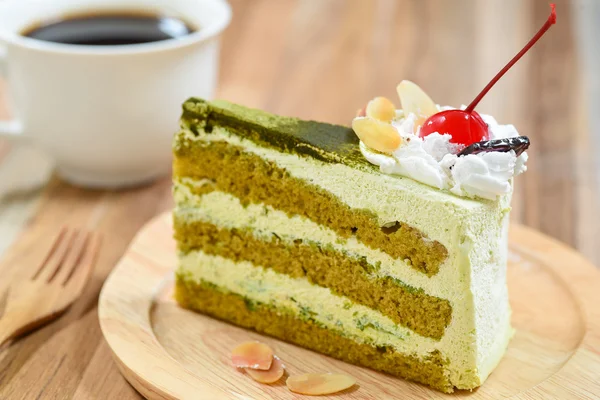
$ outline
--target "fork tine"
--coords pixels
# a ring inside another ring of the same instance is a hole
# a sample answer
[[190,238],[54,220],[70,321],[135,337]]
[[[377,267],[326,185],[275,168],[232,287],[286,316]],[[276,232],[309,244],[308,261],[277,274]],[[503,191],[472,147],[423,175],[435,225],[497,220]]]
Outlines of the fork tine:
[[60,268],[52,280],[60,284],[64,285],[73,273],[78,264],[80,263],[91,234],[87,232],[78,233],[72,242],[72,245]]
[[42,262],[35,271],[31,277],[31,279],[36,279],[49,260],[53,255],[56,251],[58,246],[66,233],[67,233],[68,229],[65,225],[60,230],[58,235],[55,238],[53,243]]
[[62,264],[69,250],[71,241],[73,237],[77,232],[72,232],[69,228],[65,226],[61,230],[54,243],[51,249],[33,277],[32,280],[37,280],[50,281]]
[[74,294],[78,296],[80,294],[88,280],[90,275],[97,260],[99,249],[101,245],[101,237],[97,234],[90,232],[87,237],[86,244],[82,251],[82,255],[77,264],[74,268],[72,273],[65,284],[65,286],[72,290]]

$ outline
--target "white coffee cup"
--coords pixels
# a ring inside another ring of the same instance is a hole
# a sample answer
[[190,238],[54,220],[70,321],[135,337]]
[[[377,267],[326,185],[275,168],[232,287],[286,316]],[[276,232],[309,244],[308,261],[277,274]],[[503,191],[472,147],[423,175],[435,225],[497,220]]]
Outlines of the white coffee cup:
[[[218,69],[219,35],[231,19],[231,10],[225,0],[0,0],[0,64],[6,75],[14,120],[0,122],[0,137],[29,138],[52,156],[56,162],[58,174],[71,183],[91,187],[121,187],[139,184],[168,173],[171,161],[171,139],[177,128],[182,103],[190,96],[212,98],[215,89]],[[182,38],[141,44],[114,46],[93,46],[71,45],[43,41],[21,36],[22,30],[36,23],[69,14],[103,10],[149,10],[181,17],[199,30]]]

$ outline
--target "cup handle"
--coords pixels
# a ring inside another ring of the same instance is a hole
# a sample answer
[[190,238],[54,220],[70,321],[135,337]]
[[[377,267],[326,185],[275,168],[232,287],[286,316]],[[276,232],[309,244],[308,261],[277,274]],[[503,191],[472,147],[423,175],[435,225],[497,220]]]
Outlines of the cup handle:
[[[6,120],[0,121],[0,138],[19,139],[23,137],[23,128],[21,123],[15,119],[10,120]],[[6,47],[2,44],[0,44],[0,75],[6,77],[7,51]]]

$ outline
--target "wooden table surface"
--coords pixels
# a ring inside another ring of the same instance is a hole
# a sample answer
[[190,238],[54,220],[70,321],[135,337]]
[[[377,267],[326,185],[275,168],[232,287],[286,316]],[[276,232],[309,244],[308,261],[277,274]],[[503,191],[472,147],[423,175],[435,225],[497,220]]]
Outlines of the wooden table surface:
[[[549,11],[547,0],[513,1],[375,0],[231,0],[235,16],[223,39],[219,97],[282,114],[348,124],[357,109],[374,96],[383,95],[396,100],[395,87],[400,80],[409,79],[419,83],[437,103],[457,105],[467,103],[544,22]],[[53,177],[43,188],[5,194],[0,200],[0,252],[14,237],[19,239],[5,251],[0,263],[0,290],[12,277],[40,260],[58,229],[64,222],[101,231],[105,239],[96,271],[82,298],[56,322],[0,349],[0,399],[136,399],[140,397],[119,374],[99,328],[96,304],[101,285],[138,229],[153,216],[171,207],[170,183],[168,177],[146,187],[123,191],[93,191],[72,187]],[[501,122],[512,123],[532,140],[528,172],[517,179],[512,218],[576,247],[593,262],[600,265],[600,215],[597,164],[592,156],[600,138],[590,130],[586,77],[580,55],[576,15],[586,14],[586,1],[558,1],[558,24],[490,93],[477,109],[495,116]],[[25,150],[0,142],[0,180],[24,174],[36,161]],[[0,118],[9,116],[7,109],[0,104]]]

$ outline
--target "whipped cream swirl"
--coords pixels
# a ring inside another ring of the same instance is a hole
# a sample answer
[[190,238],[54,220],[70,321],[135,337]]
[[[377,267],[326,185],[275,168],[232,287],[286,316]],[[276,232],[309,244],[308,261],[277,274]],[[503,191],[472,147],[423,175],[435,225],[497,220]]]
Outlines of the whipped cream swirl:
[[[391,154],[385,154],[374,151],[361,142],[360,147],[362,153],[369,162],[379,166],[383,173],[402,175],[436,188],[446,190],[463,197],[478,197],[493,200],[511,191],[512,178],[526,171],[526,162],[528,157],[526,151],[517,157],[515,152],[488,152],[459,156],[455,155],[464,147],[450,142],[451,136],[447,134],[433,133],[422,139],[413,133],[416,116],[412,113],[405,116],[400,109],[392,123],[403,140],[402,145]],[[480,114],[489,127],[490,139],[497,139],[520,136],[513,125],[500,125],[492,116]],[[440,110],[453,109],[449,107],[441,107]]]

